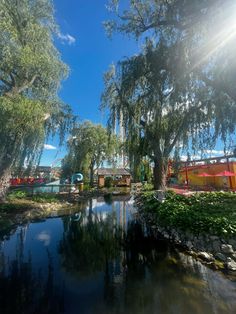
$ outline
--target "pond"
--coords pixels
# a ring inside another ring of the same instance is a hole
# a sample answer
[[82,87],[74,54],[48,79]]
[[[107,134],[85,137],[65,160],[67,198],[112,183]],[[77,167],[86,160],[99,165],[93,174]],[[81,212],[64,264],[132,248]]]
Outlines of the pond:
[[58,313],[124,313],[147,314],[151,313],[172,314],[187,314],[236,313],[236,282],[231,281],[221,274],[206,267],[191,257],[180,252],[165,241],[152,238],[144,227],[138,221],[132,198],[118,196],[112,200],[100,198],[89,200],[82,205],[83,210],[78,213],[31,223],[24,226],[20,226],[2,240],[0,246],[0,313],[33,313],[37,314]]

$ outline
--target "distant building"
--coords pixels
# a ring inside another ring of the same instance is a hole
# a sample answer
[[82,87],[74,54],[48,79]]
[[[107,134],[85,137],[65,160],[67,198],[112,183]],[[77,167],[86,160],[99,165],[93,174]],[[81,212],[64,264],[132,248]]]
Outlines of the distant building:
[[113,180],[113,185],[116,186],[130,186],[131,184],[131,175],[126,169],[122,168],[116,168],[118,169],[110,168],[101,168],[97,170],[98,182],[98,187],[104,187],[105,183],[105,179],[110,176]]
[[[236,176],[215,176],[224,171],[228,171],[232,173],[236,174],[236,162],[233,161],[229,162],[221,162],[216,160],[215,163],[205,163],[204,165],[200,164],[191,165],[191,166],[187,165],[180,170],[178,176],[178,184],[184,184],[188,181],[189,186],[198,187],[209,186],[218,189],[224,188],[229,189],[236,189]],[[210,175],[210,177],[201,176],[202,172]]]
[[46,177],[50,177],[50,176],[52,169],[50,166],[37,166],[34,172],[34,175],[39,176],[44,178]]

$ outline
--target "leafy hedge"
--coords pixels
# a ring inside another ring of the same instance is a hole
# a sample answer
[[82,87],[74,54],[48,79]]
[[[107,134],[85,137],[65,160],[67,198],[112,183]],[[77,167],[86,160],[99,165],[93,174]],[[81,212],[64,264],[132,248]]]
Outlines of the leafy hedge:
[[155,197],[155,192],[145,192],[140,196],[141,198],[142,207],[144,211],[153,213],[154,217],[160,226],[167,226],[190,232],[196,234],[204,233],[229,237],[236,235],[236,194],[228,192],[201,193],[188,197],[176,194],[172,192],[168,191],[166,195],[166,199],[164,203],[159,203]]

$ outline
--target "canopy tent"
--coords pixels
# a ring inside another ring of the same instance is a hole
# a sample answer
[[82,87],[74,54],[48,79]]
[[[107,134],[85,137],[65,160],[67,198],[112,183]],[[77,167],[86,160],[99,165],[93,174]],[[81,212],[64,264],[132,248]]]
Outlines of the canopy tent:
[[236,173],[228,171],[225,170],[225,171],[219,173],[214,176],[217,177],[228,177],[229,181],[230,189],[232,189],[232,181],[231,177],[236,176]]
[[204,173],[200,173],[200,174],[196,176],[200,177],[204,177],[205,178],[204,182],[205,180],[205,185],[207,188],[208,182],[207,178],[210,177],[214,176],[205,172],[202,172]]

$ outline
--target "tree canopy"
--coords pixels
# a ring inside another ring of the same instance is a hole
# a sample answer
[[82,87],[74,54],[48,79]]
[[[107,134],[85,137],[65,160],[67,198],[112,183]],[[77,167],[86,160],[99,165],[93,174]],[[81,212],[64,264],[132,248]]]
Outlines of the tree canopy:
[[114,32],[120,32],[128,35],[132,35],[138,38],[145,39],[146,37],[155,39],[157,41],[164,36],[170,42],[181,42],[185,49],[184,54],[191,66],[191,70],[201,71],[201,78],[210,86],[215,90],[219,90],[226,94],[236,102],[236,94],[234,86],[236,67],[236,62],[234,56],[235,49],[236,15],[236,4],[234,0],[196,0],[192,1],[184,0],[130,0],[126,6],[124,1],[120,0],[111,0],[108,5],[109,11],[113,14],[112,19],[104,23],[109,36]]
[[74,174],[72,173],[81,172],[90,179],[90,185],[93,186],[94,171],[106,161],[111,163],[115,161],[118,156],[119,150],[119,142],[118,138],[114,135],[109,135],[107,129],[102,126],[98,124],[94,124],[89,121],[84,121],[72,130],[70,138],[68,142],[69,153],[64,159],[63,166],[64,172],[64,176]]
[[102,107],[110,109],[109,127],[114,126],[116,119],[120,120],[120,112],[122,112],[122,122],[126,130],[127,141],[130,150],[143,156],[147,155],[154,161],[155,188],[165,187],[165,178],[168,159],[173,150],[180,143],[185,146],[191,145],[193,150],[214,146],[216,140],[219,136],[225,143],[228,136],[235,131],[236,111],[234,89],[236,70],[236,63],[233,57],[236,38],[236,24],[233,20],[232,11],[236,14],[235,4],[231,1],[224,2],[220,1],[179,1],[131,0],[127,10],[119,10],[119,1],[112,1],[112,7],[116,15],[114,19],[106,23],[107,29],[132,34],[143,39],[144,47],[142,52],[118,63],[117,67],[112,66],[105,76],[105,90],[102,97],[103,102]]
[[6,184],[8,175],[13,167],[23,164],[27,158],[28,164],[38,159],[42,150],[45,139],[49,134],[59,133],[61,143],[66,132],[69,128],[72,121],[72,117],[70,107],[62,103],[58,97],[58,92],[61,80],[65,79],[68,74],[68,67],[62,62],[60,54],[54,45],[53,37],[58,33],[57,26],[54,20],[54,12],[52,2],[48,0],[1,0],[0,5],[0,124],[0,177],[2,187]]

